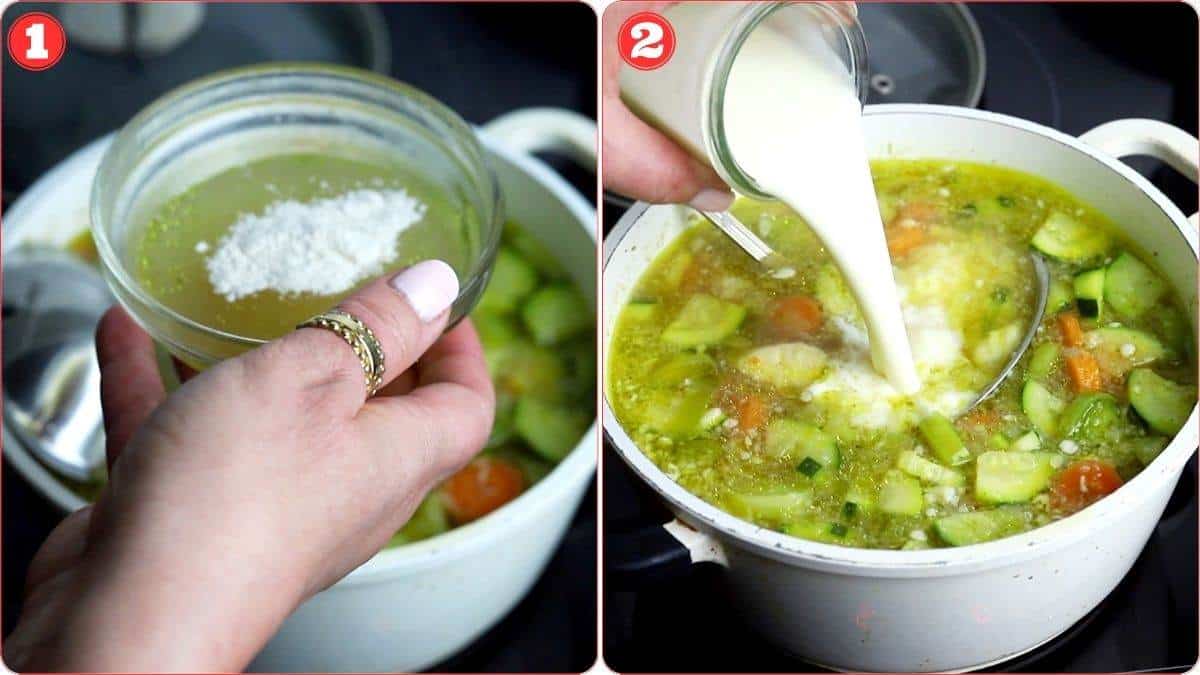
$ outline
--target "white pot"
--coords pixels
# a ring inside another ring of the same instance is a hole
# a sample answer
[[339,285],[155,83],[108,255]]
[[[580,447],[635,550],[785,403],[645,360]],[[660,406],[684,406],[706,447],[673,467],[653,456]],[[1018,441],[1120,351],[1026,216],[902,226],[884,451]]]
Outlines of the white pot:
[[[595,470],[596,440],[594,425],[569,455],[544,479],[510,504],[481,519],[429,540],[383,551],[349,575],[296,610],[250,666],[255,671],[402,671],[422,669],[452,656],[501,619],[531,588],[560,542]],[[533,108],[509,114],[483,127],[480,134],[503,191],[508,216],[523,225],[557,256],[586,297],[595,302],[595,247],[596,217],[593,205],[531,153],[544,150],[560,151],[591,170],[595,163],[595,123],[571,112]],[[87,203],[92,177],[111,136],[90,143],[40,179],[4,214],[4,256],[27,244],[62,245],[87,225]],[[84,506],[84,502],[30,456],[5,427],[4,452],[17,470],[40,492],[66,512]]]
[[[667,529],[691,551],[692,560],[712,560],[725,565],[733,596],[749,624],[783,648],[810,662],[837,669],[880,671],[943,671],[981,668],[1027,652],[1060,634],[1097,605],[1128,571],[1152,532],[1198,439],[1196,410],[1159,458],[1117,492],[1071,517],[1018,536],[973,546],[917,551],[852,549],[793,538],[730,516],[679,487],[642,454],[615,418],[606,399],[603,425],[624,461],[661,496],[680,521]],[[1196,139],[1159,121],[1131,120],[1110,123],[1077,138],[1016,118],[971,109],[928,105],[881,105],[866,108],[864,123],[870,155],[877,158],[943,158],[1011,167],[1050,179],[1111,217],[1131,240],[1153,255],[1184,302],[1195,326],[1196,310],[1197,232],[1184,215],[1144,178],[1114,157],[1132,154],[1156,155],[1196,181],[1198,147]],[[683,207],[638,205],[623,218],[605,243],[603,335],[607,347],[617,313],[653,257],[682,230],[688,213]]]

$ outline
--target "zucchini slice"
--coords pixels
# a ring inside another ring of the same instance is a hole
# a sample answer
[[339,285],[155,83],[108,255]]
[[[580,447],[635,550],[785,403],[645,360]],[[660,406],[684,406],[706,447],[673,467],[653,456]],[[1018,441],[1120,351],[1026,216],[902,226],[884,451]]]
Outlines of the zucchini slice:
[[542,346],[550,346],[557,345],[580,334],[591,326],[594,320],[594,314],[587,302],[575,288],[565,284],[557,284],[543,287],[532,294],[521,308],[521,317],[528,332],[533,338],[535,343]]
[[1168,290],[1166,283],[1155,271],[1128,252],[1122,252],[1109,267],[1104,286],[1104,295],[1109,305],[1120,315],[1129,319],[1137,318],[1156,304]]
[[1032,245],[1043,253],[1057,259],[1070,262],[1081,262],[1096,258],[1106,253],[1110,246],[1110,239],[1103,230],[1091,227],[1062,212],[1052,212],[1032,238]]
[[1168,355],[1168,349],[1155,337],[1143,331],[1120,327],[1105,327],[1086,332],[1084,336],[1084,345],[1088,347],[1096,357],[1104,370],[1115,375],[1123,375],[1135,367],[1145,365],[1161,359]]
[[728,503],[735,515],[751,521],[763,521],[779,523],[789,520],[808,507],[811,502],[810,492],[795,490],[785,490],[766,494],[756,494],[737,492],[730,495]]
[[923,506],[923,493],[919,482],[914,478],[898,470],[893,469],[888,471],[881,486],[877,503],[879,508],[884,512],[895,515],[917,515],[921,513]]
[[1099,268],[1079,274],[1075,278],[1073,284],[1076,305],[1082,318],[1100,319],[1104,295],[1105,283],[1105,268]]
[[1030,358],[1027,370],[1027,377],[1034,379],[1045,379],[1052,373],[1058,362],[1060,351],[1058,344],[1054,342],[1045,342],[1034,349]]
[[746,315],[746,309],[740,305],[724,301],[706,294],[697,294],[690,298],[673,321],[666,328],[660,337],[666,342],[684,348],[705,346],[719,343],[737,331]]
[[958,471],[948,468],[924,458],[911,451],[905,451],[900,454],[897,461],[897,467],[907,474],[925,482],[937,485],[956,487],[966,485],[965,477]]
[[1048,290],[1046,310],[1046,315],[1052,315],[1070,306],[1074,298],[1073,290],[1070,283],[1057,278],[1052,280]]
[[1009,450],[1017,452],[1032,452],[1040,449],[1042,445],[1040,437],[1036,431],[1031,430],[1019,437],[1009,446]]
[[815,477],[818,473],[830,469],[836,469],[840,463],[840,454],[835,437],[813,425],[789,419],[777,419],[769,423],[766,430],[765,447],[766,452],[773,456],[803,463],[806,459],[817,464],[809,477]]
[[703,419],[710,409],[710,402],[715,387],[710,381],[699,381],[681,392],[667,389],[655,389],[647,397],[644,405],[646,425],[654,430],[677,439],[687,439],[695,437],[706,430],[703,425]]
[[976,498],[982,503],[994,504],[1027,502],[1046,488],[1054,472],[1054,461],[1060,461],[1057,455],[1050,453],[989,451],[977,457],[975,484]]
[[1016,509],[998,508],[994,509],[955,514],[938,519],[934,524],[935,531],[942,540],[953,546],[961,546],[981,543],[1017,534],[1025,529],[1025,521],[1020,511]]
[[658,302],[648,301],[635,301],[629,303],[622,314],[630,319],[628,320],[640,323],[650,321],[655,317],[658,306]]
[[946,418],[938,414],[932,414],[921,421],[918,426],[919,432],[934,454],[943,464],[954,466],[966,463],[970,460],[970,454],[950,421]]
[[590,416],[578,410],[545,402],[531,396],[522,396],[517,402],[514,411],[513,424],[517,433],[537,454],[550,461],[557,462],[563,459],[577,444],[591,421]]
[[1081,441],[1097,443],[1109,437],[1120,424],[1120,412],[1115,398],[1105,393],[1091,393],[1078,395],[1064,410],[1059,421],[1059,431],[1062,437]]
[[1021,401],[1023,411],[1040,434],[1045,437],[1052,437],[1056,434],[1058,426],[1058,418],[1065,406],[1064,402],[1039,383],[1034,381],[1027,381],[1023,388]]
[[1149,369],[1137,368],[1130,373],[1127,383],[1128,398],[1133,407],[1152,429],[1172,437],[1186,421],[1196,401],[1196,392],[1194,388],[1178,384],[1160,376]]

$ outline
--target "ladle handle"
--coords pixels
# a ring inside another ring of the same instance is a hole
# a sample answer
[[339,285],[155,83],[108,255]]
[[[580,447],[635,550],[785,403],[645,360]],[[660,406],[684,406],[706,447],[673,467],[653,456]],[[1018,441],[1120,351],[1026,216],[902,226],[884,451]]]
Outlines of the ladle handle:
[[[1117,158],[1140,155],[1148,156],[1161,160],[1195,183],[1200,182],[1200,141],[1185,131],[1167,123],[1149,119],[1122,119],[1102,124],[1081,135],[1080,140]],[[1198,214],[1192,214],[1188,219],[1194,226],[1199,225]]]

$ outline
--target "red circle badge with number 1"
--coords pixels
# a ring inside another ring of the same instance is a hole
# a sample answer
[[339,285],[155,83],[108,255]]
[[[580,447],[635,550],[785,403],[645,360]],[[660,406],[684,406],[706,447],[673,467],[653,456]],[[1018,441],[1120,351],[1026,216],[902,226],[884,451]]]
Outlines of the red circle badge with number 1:
[[66,37],[64,29],[54,17],[42,12],[30,12],[19,17],[12,25],[7,36],[7,46],[10,57],[19,65],[27,70],[38,71],[49,69],[61,59],[66,49]]
[[654,70],[666,64],[673,55],[676,45],[676,36],[672,26],[663,15],[651,12],[640,12],[630,17],[621,25],[618,35],[618,50],[625,63],[638,70]]

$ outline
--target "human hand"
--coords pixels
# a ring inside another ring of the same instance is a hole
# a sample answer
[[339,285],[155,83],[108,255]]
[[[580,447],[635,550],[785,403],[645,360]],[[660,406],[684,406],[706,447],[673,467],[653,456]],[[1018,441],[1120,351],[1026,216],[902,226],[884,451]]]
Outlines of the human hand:
[[202,372],[167,398],[158,372],[152,340],[119,307],[108,312],[97,331],[110,480],[96,503],[69,516],[51,534],[31,564],[21,621],[5,643],[5,662],[14,669],[115,671],[242,670],[295,607],[366,561],[406,522],[425,494],[482,448],[491,427],[495,399],[478,338],[467,320],[442,336],[458,286],[453,271],[441,262],[423,262],[389,280],[377,280],[339,305],[373,329],[386,355],[385,387],[364,403],[364,374],[350,347],[331,331],[309,327]]
[[617,33],[622,23],[633,14],[643,11],[660,11],[674,2],[625,2],[612,3],[604,12],[602,22],[602,67],[601,82],[603,133],[602,144],[603,174],[606,187],[622,194],[655,203],[688,203],[702,210],[719,211],[728,208],[734,198],[729,188],[711,168],[693,157],[675,142],[636,116],[621,100],[618,78],[623,62],[617,51]]

